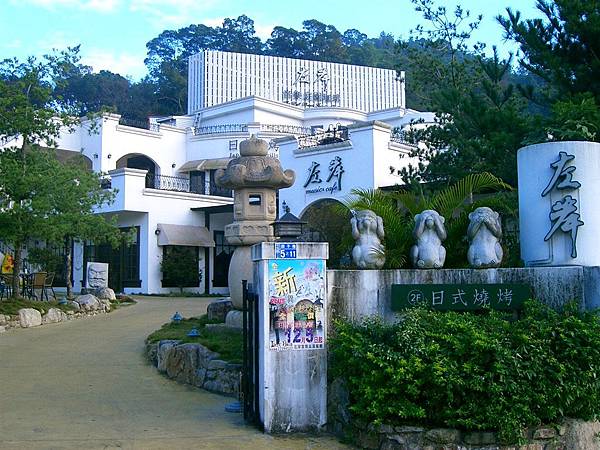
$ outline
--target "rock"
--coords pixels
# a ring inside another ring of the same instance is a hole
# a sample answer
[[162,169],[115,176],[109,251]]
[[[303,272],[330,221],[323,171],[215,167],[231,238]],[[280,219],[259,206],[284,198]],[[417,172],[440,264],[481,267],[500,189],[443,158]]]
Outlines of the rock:
[[433,443],[438,444],[447,444],[456,443],[460,442],[461,435],[459,430],[453,429],[440,428],[436,428],[427,431],[424,436],[427,440]]
[[218,320],[225,323],[225,319],[229,311],[233,310],[233,304],[230,299],[221,299],[213,302],[208,305],[207,310],[208,320]]
[[151,343],[147,342],[146,345],[146,354],[148,359],[151,363],[151,364],[155,366],[157,365],[157,361],[158,343],[155,342]]
[[472,432],[465,435],[464,442],[471,445],[490,445],[496,443],[496,435],[492,432]]
[[157,359],[157,369],[161,372],[166,372],[166,366],[168,353],[169,353],[171,349],[180,342],[176,340],[163,340],[158,342]]
[[91,294],[79,295],[81,296],[76,297],[75,302],[79,304],[80,308],[85,311],[93,311],[101,308],[101,304],[99,300],[95,296]]
[[566,422],[568,428],[565,437],[565,448],[571,450],[588,450],[600,448],[600,440],[598,436],[600,432],[600,422],[596,421],[592,422],[587,422],[580,420],[570,420]]
[[107,299],[99,299],[100,305],[101,305],[100,310],[104,310],[106,312],[110,312],[111,308],[111,304],[109,300]]
[[231,310],[227,315],[225,321],[227,327],[232,328],[242,329],[243,327],[243,312],[238,310]]
[[408,426],[398,426],[394,427],[395,432],[400,433],[421,433],[425,431],[426,430],[422,427]]
[[550,439],[555,438],[557,434],[555,429],[553,428],[542,427],[535,430],[533,435],[533,439]]
[[75,301],[68,300],[67,303],[68,306],[72,307],[75,311],[79,311],[81,308],[79,304]]
[[110,288],[106,287],[102,287],[97,289],[93,291],[93,295],[97,297],[98,299],[102,300],[102,299],[111,301],[115,301],[117,298],[114,291]]
[[10,316],[5,316],[7,315],[0,314],[0,325],[6,325],[10,320]]
[[216,360],[211,360],[208,365],[208,369],[210,370],[219,369],[224,369],[226,368],[228,363],[226,361],[215,359]]
[[165,367],[167,376],[181,382],[190,383],[195,376],[198,362],[197,344],[182,344],[173,347],[166,355]]
[[42,318],[41,314],[38,310],[31,308],[23,308],[18,311],[19,317],[19,323],[22,328],[26,328],[38,326],[42,324]]
[[67,320],[67,316],[62,310],[55,308],[50,308],[47,313],[43,316],[42,321],[44,324],[51,323],[57,323],[62,321]]
[[6,327],[2,325],[0,325],[0,333],[4,333],[6,331]]

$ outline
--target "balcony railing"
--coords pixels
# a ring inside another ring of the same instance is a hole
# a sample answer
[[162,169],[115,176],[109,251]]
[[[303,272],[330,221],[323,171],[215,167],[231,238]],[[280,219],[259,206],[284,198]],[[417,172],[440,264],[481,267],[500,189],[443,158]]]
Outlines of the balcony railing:
[[327,130],[318,131],[313,134],[301,136],[298,137],[298,144],[299,148],[307,148],[330,144],[349,140],[348,128],[339,124],[335,127],[330,126]]
[[119,118],[119,125],[129,126],[130,127],[148,130],[150,131],[159,132],[160,130],[160,124],[148,121],[145,121],[123,117]]
[[213,180],[209,183],[199,182],[191,182],[189,178],[160,175],[150,173],[146,175],[146,187],[148,188],[168,191],[194,193],[204,195],[210,195],[226,197],[233,197],[233,191],[216,185],[216,184]]
[[398,143],[413,146],[416,145],[410,141],[407,136],[407,132],[406,132],[402,130],[394,130],[391,135],[390,141]]
[[244,133],[248,131],[247,125],[243,124],[221,124],[221,125],[194,127],[192,129],[194,135],[220,134],[235,133]]
[[272,124],[261,124],[260,129],[261,132],[275,133],[279,134],[300,135],[308,135],[312,133],[312,129],[309,127],[305,127],[292,125]]
[[146,187],[154,189],[170,191],[181,192],[190,192],[190,181],[188,178],[159,175],[148,173],[146,176]]

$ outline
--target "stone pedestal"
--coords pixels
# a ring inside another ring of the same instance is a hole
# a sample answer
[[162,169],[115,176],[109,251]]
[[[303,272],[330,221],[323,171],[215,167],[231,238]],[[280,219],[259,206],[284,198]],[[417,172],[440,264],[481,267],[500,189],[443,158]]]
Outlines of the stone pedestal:
[[242,287],[242,281],[247,280],[250,284],[253,279],[253,267],[251,257],[251,246],[238,246],[235,249],[230,262],[228,277],[228,281],[231,300],[235,309],[241,310],[243,306]]
[[259,310],[259,412],[266,432],[271,433],[321,430],[327,422],[327,356],[326,343],[327,337],[326,260],[328,256],[328,243],[299,243],[263,242],[252,247],[252,259],[254,263],[254,287],[259,296],[258,306]]

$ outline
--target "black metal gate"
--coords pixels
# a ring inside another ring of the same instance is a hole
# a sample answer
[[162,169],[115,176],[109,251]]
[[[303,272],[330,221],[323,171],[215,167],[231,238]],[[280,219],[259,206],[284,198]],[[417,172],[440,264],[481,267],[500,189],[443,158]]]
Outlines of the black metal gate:
[[242,384],[242,397],[244,417],[247,423],[254,425],[262,430],[263,426],[260,416],[259,405],[259,341],[258,337],[259,331],[259,315],[258,294],[253,291],[252,285],[243,280],[242,282],[243,294],[243,361]]

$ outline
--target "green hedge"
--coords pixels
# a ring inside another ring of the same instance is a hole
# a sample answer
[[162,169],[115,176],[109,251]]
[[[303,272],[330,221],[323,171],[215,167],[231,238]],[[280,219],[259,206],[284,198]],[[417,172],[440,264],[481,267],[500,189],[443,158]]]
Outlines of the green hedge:
[[355,416],[369,423],[398,425],[411,424],[452,427],[467,430],[498,430],[501,441],[513,443],[519,440],[525,427],[559,421],[563,416],[591,420],[600,413],[600,317],[591,313],[580,313],[573,303],[560,314],[534,301],[528,301],[519,320],[512,320],[500,312],[487,311],[482,314],[444,312],[416,309],[409,311],[401,323],[389,326],[372,320],[359,325],[341,321],[335,322],[335,335],[330,340],[331,374],[346,379],[351,399],[351,410]]

